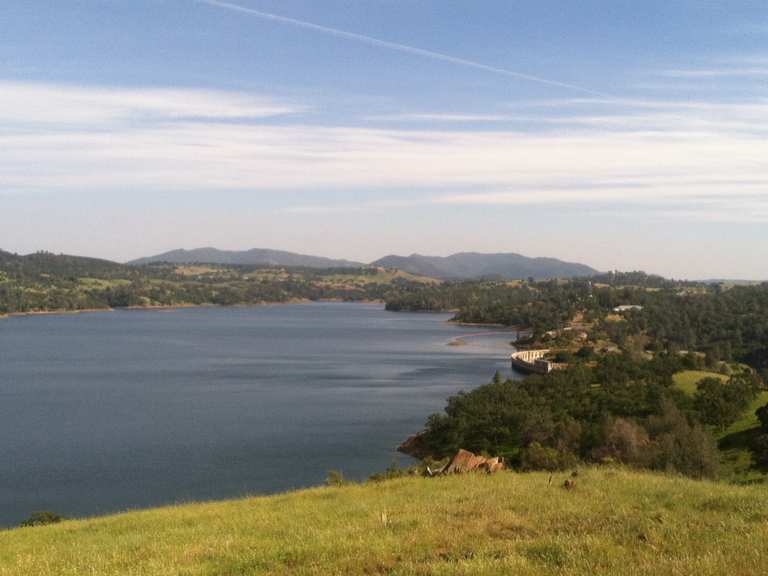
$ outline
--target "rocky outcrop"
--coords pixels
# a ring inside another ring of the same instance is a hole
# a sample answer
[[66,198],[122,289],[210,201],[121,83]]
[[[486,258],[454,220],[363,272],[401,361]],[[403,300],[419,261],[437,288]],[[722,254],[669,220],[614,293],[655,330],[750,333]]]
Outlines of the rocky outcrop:
[[418,459],[424,459],[430,455],[423,437],[423,433],[419,433],[411,436],[398,446],[397,451]]
[[[426,467],[426,475],[430,477],[454,474],[462,474],[472,472],[485,472],[490,474],[505,469],[505,463],[502,457],[487,458],[460,448],[447,465],[434,469],[429,466]],[[399,446],[397,450],[412,457],[424,460],[431,457],[422,433],[410,437]]]
[[500,457],[486,458],[475,454],[469,451],[460,449],[450,462],[440,473],[441,475],[460,474],[479,471],[478,472],[494,473],[505,468],[504,460]]

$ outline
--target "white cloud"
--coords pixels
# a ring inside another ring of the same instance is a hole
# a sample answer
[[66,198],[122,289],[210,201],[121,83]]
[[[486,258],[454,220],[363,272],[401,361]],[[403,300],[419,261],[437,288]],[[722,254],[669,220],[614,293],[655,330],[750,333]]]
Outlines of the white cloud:
[[375,116],[369,117],[370,120],[379,121],[410,122],[461,123],[506,122],[519,121],[530,121],[531,117],[493,114],[463,114],[441,113],[404,113],[402,114],[392,114]]
[[[625,102],[612,114],[541,117],[550,129],[525,132],[505,130],[409,130],[228,122],[216,121],[242,117],[259,118],[298,110],[261,96],[190,90],[112,90],[13,84],[0,85],[0,190],[21,192],[39,190],[63,193],[81,191],[141,191],[234,190],[273,195],[285,191],[300,191],[305,206],[291,206],[294,212],[340,211],[401,206],[386,193],[391,190],[409,190],[413,205],[518,204],[613,203],[644,202],[663,207],[682,202],[692,211],[715,214],[733,198],[749,196],[749,202],[735,203],[730,211],[751,210],[767,221],[768,175],[768,103],[761,101],[740,104],[637,102],[634,107]],[[317,190],[336,190],[340,194],[377,189],[378,203],[353,202],[329,207]],[[719,203],[699,204],[702,198],[717,199]],[[138,115],[149,119],[141,122],[126,121]]]
[[81,87],[69,85],[37,84],[14,82],[0,82],[0,125],[21,126],[40,125],[68,127],[75,126],[89,126],[107,128],[113,123],[141,120],[170,120],[184,118],[212,118],[221,119],[270,117],[297,112],[299,108],[278,103],[268,98],[233,92],[172,88],[152,88],[130,89]]
[[768,76],[768,68],[763,68],[752,67],[748,68],[720,68],[698,69],[688,69],[666,70],[659,73],[662,76],[673,78],[704,78],[751,77],[763,77]]
[[650,182],[639,184],[628,183],[624,184],[597,183],[571,188],[557,188],[530,186],[511,191],[453,194],[434,197],[433,202],[439,204],[466,205],[531,205],[601,203],[618,202],[629,205],[649,207],[672,204],[687,206],[695,205],[700,212],[710,212],[727,207],[729,211],[753,210],[758,207],[761,213],[768,209],[768,178],[761,182],[729,182],[732,191],[730,196],[715,192],[724,186],[722,182],[690,181],[678,178],[654,184]]

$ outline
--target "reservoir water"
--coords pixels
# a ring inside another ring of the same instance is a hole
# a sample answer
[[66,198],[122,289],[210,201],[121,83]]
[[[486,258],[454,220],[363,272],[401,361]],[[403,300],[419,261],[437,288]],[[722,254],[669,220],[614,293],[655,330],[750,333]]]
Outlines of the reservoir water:
[[[170,503],[275,492],[322,483],[329,470],[341,470],[347,478],[362,479],[387,467],[394,460],[409,461],[394,450],[403,439],[420,429],[428,415],[442,409],[448,396],[490,381],[496,369],[508,376],[511,334],[448,324],[449,315],[388,313],[380,305],[321,303],[247,308],[208,308],[0,318],[0,526],[14,525],[36,510],[50,510],[69,516],[84,516]],[[462,335],[463,346],[449,345]]]

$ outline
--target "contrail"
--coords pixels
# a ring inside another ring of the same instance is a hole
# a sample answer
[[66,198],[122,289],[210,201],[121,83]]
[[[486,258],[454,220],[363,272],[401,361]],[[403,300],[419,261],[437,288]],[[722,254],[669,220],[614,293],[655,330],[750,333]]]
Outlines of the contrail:
[[265,20],[281,23],[375,46],[404,53],[472,68],[504,76],[567,89],[606,98],[606,94],[571,84],[513,71],[442,53],[384,40],[365,35],[324,26],[309,22],[275,14],[261,11],[229,2],[217,0],[196,0],[200,3],[219,8],[249,14]]

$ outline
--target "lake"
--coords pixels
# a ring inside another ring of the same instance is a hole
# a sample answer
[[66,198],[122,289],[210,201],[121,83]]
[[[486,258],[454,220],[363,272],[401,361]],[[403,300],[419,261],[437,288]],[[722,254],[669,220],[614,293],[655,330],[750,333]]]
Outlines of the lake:
[[[451,325],[446,314],[389,313],[381,305],[330,303],[243,308],[204,308],[146,311],[142,310],[0,319],[0,526],[14,525],[36,510],[50,510],[69,516],[82,516],[191,500],[214,499],[275,492],[322,483],[329,470],[341,470],[347,478],[362,479],[387,467],[396,457],[404,465],[410,460],[394,451],[402,440],[421,429],[428,415],[443,409],[447,396],[489,382],[496,369],[509,376],[510,333]],[[468,334],[461,346],[448,345],[455,338]]]

